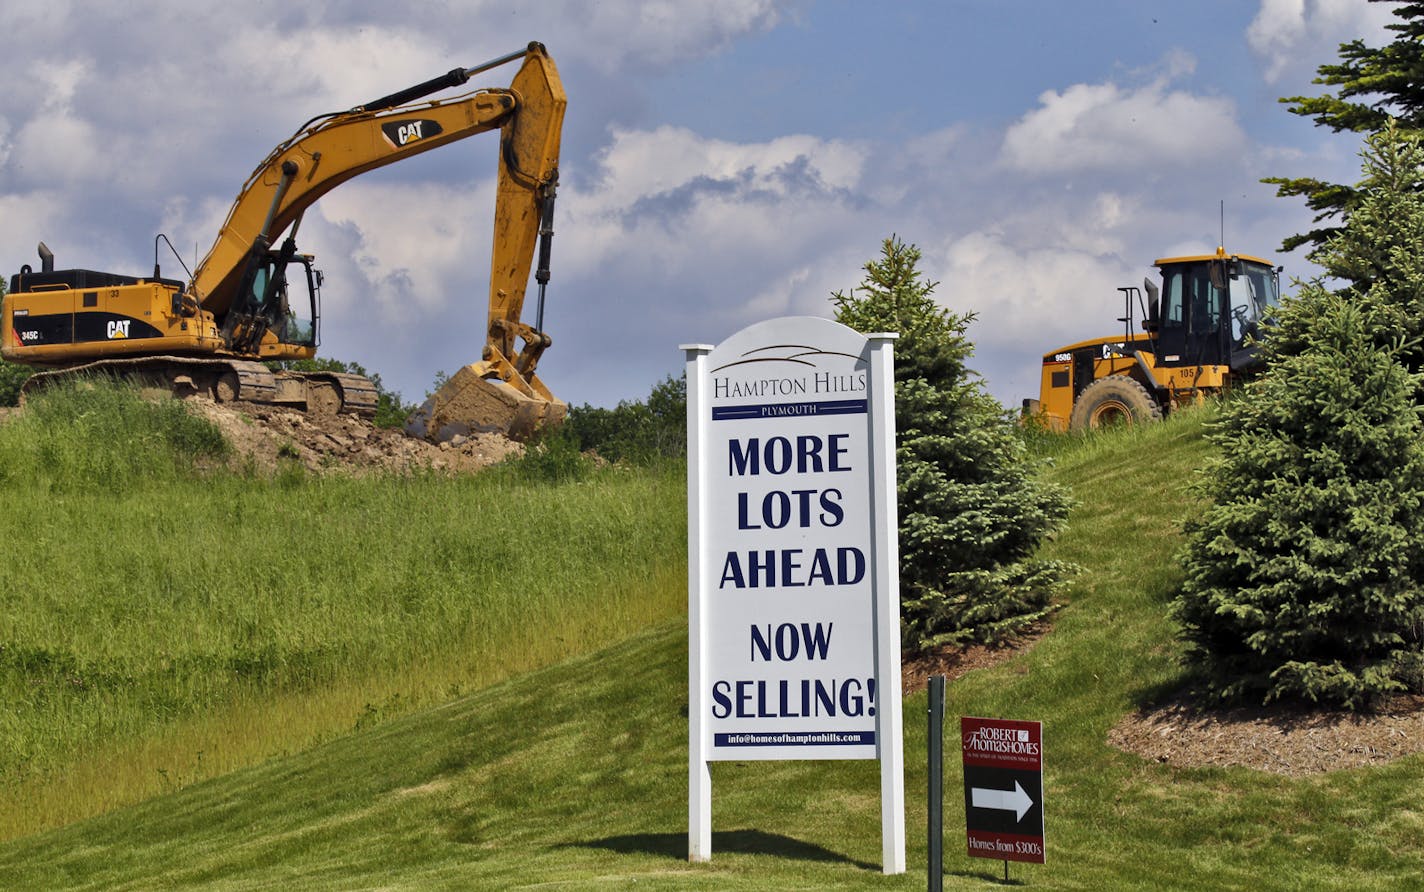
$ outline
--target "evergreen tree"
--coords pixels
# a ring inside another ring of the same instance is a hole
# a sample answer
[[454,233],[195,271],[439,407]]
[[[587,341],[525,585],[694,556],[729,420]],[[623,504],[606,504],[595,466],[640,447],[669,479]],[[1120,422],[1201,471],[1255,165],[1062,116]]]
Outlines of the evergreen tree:
[[[1283,98],[1291,113],[1314,119],[1316,125],[1339,131],[1366,133],[1382,131],[1392,117],[1407,131],[1424,133],[1424,3],[1395,0],[1369,0],[1394,4],[1393,14],[1400,20],[1385,26],[1399,37],[1383,47],[1368,47],[1360,38],[1339,45],[1339,63],[1319,65],[1314,83],[1337,89],[1315,97],[1298,96]],[[1337,231],[1354,208],[1360,194],[1349,186],[1330,183],[1313,178],[1268,178],[1262,182],[1278,185],[1278,195],[1285,197],[1302,196],[1315,214],[1316,229],[1284,239],[1282,250],[1290,251],[1303,244],[1322,247]]]
[[1395,351],[1373,344],[1363,310],[1334,295],[1318,292],[1286,312],[1312,316],[1296,322],[1314,339],[1308,351],[1275,359],[1268,372],[1223,409],[1223,419],[1210,437],[1219,452],[1198,487],[1210,507],[1187,527],[1186,578],[1174,608],[1189,646],[1188,658],[1206,691],[1224,700],[1305,700],[1354,708],[1368,707],[1388,692],[1420,688],[1420,632],[1424,614],[1424,421],[1413,397],[1420,380],[1397,361]]
[[[1389,121],[1380,132],[1369,136],[1362,154],[1363,179],[1352,190],[1359,198],[1348,222],[1327,245],[1312,252],[1312,259],[1323,267],[1328,277],[1343,283],[1338,293],[1364,310],[1364,324],[1372,343],[1382,348],[1398,346],[1398,356],[1411,371],[1424,371],[1424,152],[1418,135],[1411,134]],[[1311,312],[1297,312],[1282,319],[1272,332],[1268,356],[1279,358],[1308,350],[1312,339]],[[1329,293],[1319,288],[1307,290],[1297,297],[1297,302],[1316,302]]]
[[1207,692],[1228,700],[1302,699],[1354,708],[1368,707],[1392,691],[1424,689],[1424,413],[1420,336],[1424,331],[1424,206],[1416,186],[1421,157],[1416,140],[1388,127],[1368,140],[1358,206],[1345,227],[1319,254],[1325,269],[1349,283],[1335,293],[1311,282],[1288,304],[1262,344],[1267,371],[1228,402],[1212,439],[1221,455],[1205,470],[1199,491],[1209,503],[1205,514],[1187,525],[1186,578],[1175,608],[1189,646],[1189,660]]
[[953,314],[932,300],[936,283],[924,280],[917,268],[920,250],[893,237],[884,242],[880,259],[867,263],[860,287],[832,295],[838,321],[862,332],[896,331],[895,372],[902,620],[906,650],[918,651],[949,643],[1002,640],[1046,617],[1069,571],[1066,565],[1032,558],[1042,540],[1062,527],[1068,511],[1067,493],[1038,479],[1010,418],[967,365],[974,348],[965,333],[974,316]]

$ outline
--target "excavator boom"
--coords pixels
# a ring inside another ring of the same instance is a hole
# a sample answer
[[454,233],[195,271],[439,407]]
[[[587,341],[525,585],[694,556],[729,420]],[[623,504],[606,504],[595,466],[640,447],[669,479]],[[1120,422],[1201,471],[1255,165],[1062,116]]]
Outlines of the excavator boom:
[[[556,181],[561,125],[567,99],[553,62],[542,45],[534,42],[523,50],[471,69],[461,69],[347,111],[319,116],[271,152],[245,182],[214,242],[194,274],[193,285],[203,308],[220,315],[233,305],[249,257],[258,241],[271,245],[323,195],[355,176],[493,129],[502,128],[499,202],[520,207],[496,210],[497,226],[493,257],[498,262],[490,288],[523,294],[524,284],[514,285],[521,268],[527,281],[538,224],[530,224],[526,234],[518,226],[541,200],[540,192]],[[442,100],[400,105],[468,79],[471,75],[522,57],[525,62],[507,89],[482,89]],[[499,218],[505,218],[503,238],[499,232]]]

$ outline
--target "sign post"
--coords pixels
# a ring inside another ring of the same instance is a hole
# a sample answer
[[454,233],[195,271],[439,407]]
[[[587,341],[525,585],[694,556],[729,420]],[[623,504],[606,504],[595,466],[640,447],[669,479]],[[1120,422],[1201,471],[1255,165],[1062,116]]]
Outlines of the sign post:
[[1040,722],[961,717],[961,727],[967,842],[969,856],[1038,863],[1045,863],[1042,767],[1042,730]]
[[862,335],[838,323],[814,317],[787,317],[749,326],[717,346],[687,345],[689,545],[689,860],[711,858],[711,760],[878,759],[881,765],[883,868],[888,875],[905,871],[903,764],[892,335]]

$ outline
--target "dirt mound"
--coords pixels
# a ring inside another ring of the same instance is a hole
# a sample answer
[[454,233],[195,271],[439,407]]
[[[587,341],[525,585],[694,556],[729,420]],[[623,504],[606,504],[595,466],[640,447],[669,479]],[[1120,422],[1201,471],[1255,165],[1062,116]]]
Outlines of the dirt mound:
[[193,410],[217,425],[233,446],[240,460],[253,462],[259,470],[273,471],[285,462],[296,461],[315,473],[408,472],[427,469],[452,473],[466,473],[479,470],[523,452],[522,445],[497,434],[477,434],[438,445],[406,436],[401,430],[375,427],[369,420],[346,414],[319,416],[270,405],[246,403],[217,404],[208,399],[193,398],[188,401]]

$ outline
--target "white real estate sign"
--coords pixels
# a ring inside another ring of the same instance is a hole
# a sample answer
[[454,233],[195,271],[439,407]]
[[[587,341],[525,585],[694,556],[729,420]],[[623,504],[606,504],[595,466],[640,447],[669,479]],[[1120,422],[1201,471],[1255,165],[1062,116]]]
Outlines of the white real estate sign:
[[715,347],[685,344],[688,365],[690,805],[689,858],[701,861],[711,856],[709,761],[769,759],[881,759],[885,873],[904,872],[903,773],[891,334],[864,336],[838,323],[815,317],[787,317],[750,326]]

